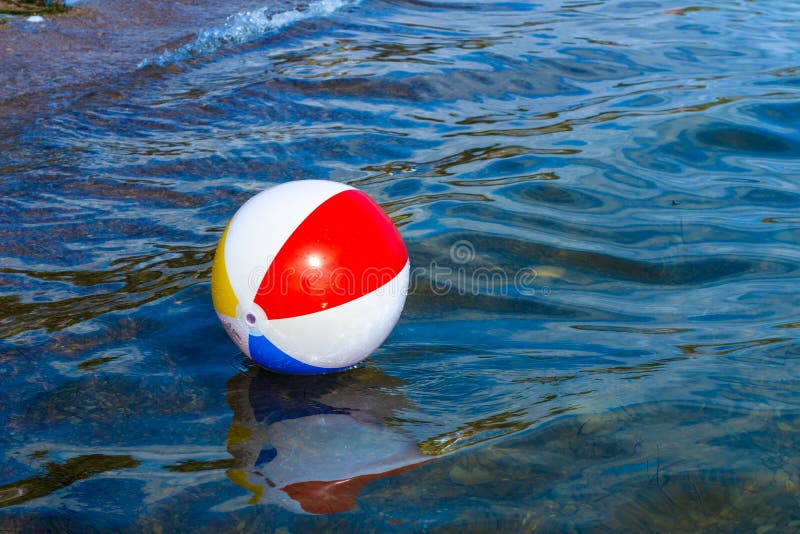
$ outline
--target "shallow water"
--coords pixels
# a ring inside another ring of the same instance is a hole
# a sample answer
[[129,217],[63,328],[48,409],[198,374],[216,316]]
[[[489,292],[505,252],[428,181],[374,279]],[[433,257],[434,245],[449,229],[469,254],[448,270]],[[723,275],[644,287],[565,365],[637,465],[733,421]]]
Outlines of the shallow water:
[[[796,57],[800,12],[790,0],[678,6],[670,2],[469,2],[374,0],[290,4],[196,0],[166,4],[141,0],[119,6],[87,0],[39,25],[14,18],[0,27],[0,407],[0,530],[332,530],[529,531],[750,531],[762,526],[784,531],[800,529],[800,380],[800,298],[800,65]],[[252,194],[270,185],[304,177],[352,183],[374,197],[394,219],[408,245],[413,269],[409,298],[400,323],[386,343],[357,370],[326,377],[283,377],[252,368],[228,339],[210,308],[209,279],[214,248],[227,219]]]

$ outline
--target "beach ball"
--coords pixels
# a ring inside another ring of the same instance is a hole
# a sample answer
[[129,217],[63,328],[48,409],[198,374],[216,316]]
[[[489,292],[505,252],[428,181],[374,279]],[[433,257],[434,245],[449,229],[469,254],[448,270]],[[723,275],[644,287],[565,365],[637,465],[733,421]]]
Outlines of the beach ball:
[[373,352],[387,337],[398,321],[406,298],[410,267],[407,251],[398,231],[390,219],[370,197],[358,189],[339,183],[321,180],[299,180],[278,185],[261,192],[245,202],[230,220],[218,244],[212,270],[212,297],[215,310],[225,330],[238,347],[257,364],[274,371],[292,374],[313,374],[337,371],[352,367]]

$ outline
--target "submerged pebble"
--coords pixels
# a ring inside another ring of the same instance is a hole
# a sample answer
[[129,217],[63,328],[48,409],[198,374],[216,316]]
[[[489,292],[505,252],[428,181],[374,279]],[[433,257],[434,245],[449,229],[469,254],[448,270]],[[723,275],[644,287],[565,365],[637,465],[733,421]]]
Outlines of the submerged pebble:
[[494,475],[488,470],[479,466],[474,466],[468,467],[460,465],[456,465],[450,470],[449,475],[451,480],[459,484],[468,486],[475,485],[485,484],[494,480]]

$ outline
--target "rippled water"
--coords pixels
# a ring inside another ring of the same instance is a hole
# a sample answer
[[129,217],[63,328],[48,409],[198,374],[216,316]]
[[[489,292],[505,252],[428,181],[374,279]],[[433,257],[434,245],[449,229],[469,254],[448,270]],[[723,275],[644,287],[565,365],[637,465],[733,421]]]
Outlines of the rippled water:
[[[0,530],[348,530],[513,531],[536,530],[747,531],[770,526],[782,531],[800,529],[800,342],[800,246],[800,75],[797,4],[789,0],[716,2],[694,6],[655,1],[467,2],[404,0],[324,0],[307,4],[190,0],[170,5],[144,0],[115,5],[87,0],[39,25],[12,18],[0,28],[0,378]],[[210,263],[223,226],[240,204],[268,185],[303,177],[352,183],[374,197],[395,220],[410,250],[412,288],[401,322],[382,348],[355,371],[324,377],[279,377],[249,366],[218,324],[209,300]]]

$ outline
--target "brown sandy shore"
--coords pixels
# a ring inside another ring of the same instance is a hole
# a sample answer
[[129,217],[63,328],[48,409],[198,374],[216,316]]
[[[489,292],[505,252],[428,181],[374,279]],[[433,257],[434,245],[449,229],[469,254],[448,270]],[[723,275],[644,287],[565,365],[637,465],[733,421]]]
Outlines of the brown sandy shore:
[[0,0],[0,13],[19,15],[28,15],[46,13],[59,12],[65,9],[62,0],[54,0],[50,1],[42,0]]

